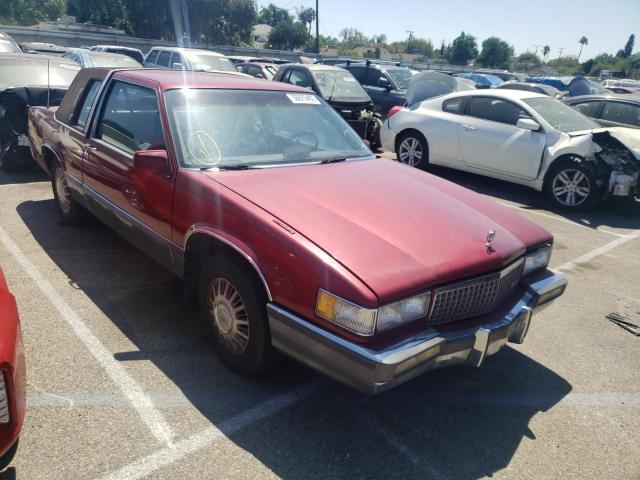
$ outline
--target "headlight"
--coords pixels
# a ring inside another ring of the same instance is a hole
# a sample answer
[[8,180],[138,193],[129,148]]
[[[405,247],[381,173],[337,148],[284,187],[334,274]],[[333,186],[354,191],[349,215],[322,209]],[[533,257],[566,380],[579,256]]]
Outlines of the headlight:
[[551,255],[552,250],[552,246],[550,243],[539,248],[530,254],[525,257],[525,263],[523,276],[525,276],[532,272],[546,267],[549,263]]
[[315,311],[318,316],[338,324],[348,330],[361,335],[369,336],[375,334],[377,324],[378,331],[387,330],[426,316],[429,308],[430,292],[425,292],[415,296],[375,309],[364,308],[336,296],[320,288],[317,298]]
[[426,316],[428,311],[430,298],[430,292],[426,292],[416,296],[390,304],[379,308],[378,313],[378,331],[383,331]]
[[323,290],[319,290],[316,303],[316,314],[325,319],[333,322],[357,334],[368,336],[372,335],[375,331],[377,313],[377,309],[369,309],[361,307],[338,297]]

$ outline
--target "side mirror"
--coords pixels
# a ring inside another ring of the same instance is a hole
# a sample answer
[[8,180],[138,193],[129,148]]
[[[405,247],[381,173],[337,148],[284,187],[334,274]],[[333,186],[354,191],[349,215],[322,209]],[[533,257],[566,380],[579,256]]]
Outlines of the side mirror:
[[134,152],[133,161],[133,166],[135,170],[152,172],[157,175],[169,178],[171,175],[171,169],[169,163],[168,155],[166,150],[139,150]]
[[388,79],[384,77],[380,77],[377,81],[377,86],[384,88],[387,90],[391,90],[392,88],[392,86]]
[[528,130],[533,131],[539,131],[541,128],[540,124],[534,120],[529,118],[519,118],[516,125],[519,128]]
[[180,69],[180,70],[184,69],[184,65],[183,64],[178,62],[174,62],[171,68],[174,69]]

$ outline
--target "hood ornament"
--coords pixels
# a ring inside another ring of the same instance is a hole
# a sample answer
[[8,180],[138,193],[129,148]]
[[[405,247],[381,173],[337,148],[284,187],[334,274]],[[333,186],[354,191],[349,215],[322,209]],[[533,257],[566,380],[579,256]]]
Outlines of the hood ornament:
[[490,254],[494,254],[496,250],[493,248],[492,243],[495,237],[495,230],[489,230],[489,231],[486,237],[486,243],[487,253]]

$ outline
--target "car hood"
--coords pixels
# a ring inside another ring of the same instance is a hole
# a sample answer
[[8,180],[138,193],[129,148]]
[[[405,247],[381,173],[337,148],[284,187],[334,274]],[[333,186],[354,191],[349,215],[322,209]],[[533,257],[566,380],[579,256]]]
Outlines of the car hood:
[[[360,278],[378,297],[381,302],[390,301],[426,288],[500,268],[523,254],[528,248],[552,239],[546,231],[515,213],[475,193],[442,179],[386,159],[374,159],[332,164],[224,172],[205,172],[209,177],[249,200],[316,244]],[[486,244],[489,230],[495,230],[494,253],[489,253]]]

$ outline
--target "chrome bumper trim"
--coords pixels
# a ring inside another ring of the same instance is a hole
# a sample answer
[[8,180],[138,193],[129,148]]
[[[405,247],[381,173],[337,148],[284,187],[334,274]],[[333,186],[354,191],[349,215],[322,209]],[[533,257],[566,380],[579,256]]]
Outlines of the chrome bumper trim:
[[563,276],[546,271],[536,275],[534,280],[524,280],[527,289],[503,317],[492,318],[485,324],[455,331],[440,332],[436,326],[381,350],[376,350],[348,341],[309,322],[272,303],[267,304],[272,342],[275,347],[310,367],[365,393],[374,394],[387,390],[418,376],[427,371],[452,365],[463,364],[478,367],[482,365],[486,357],[497,353],[507,342],[522,343],[528,332],[532,314],[547,306],[564,292],[568,281]]

